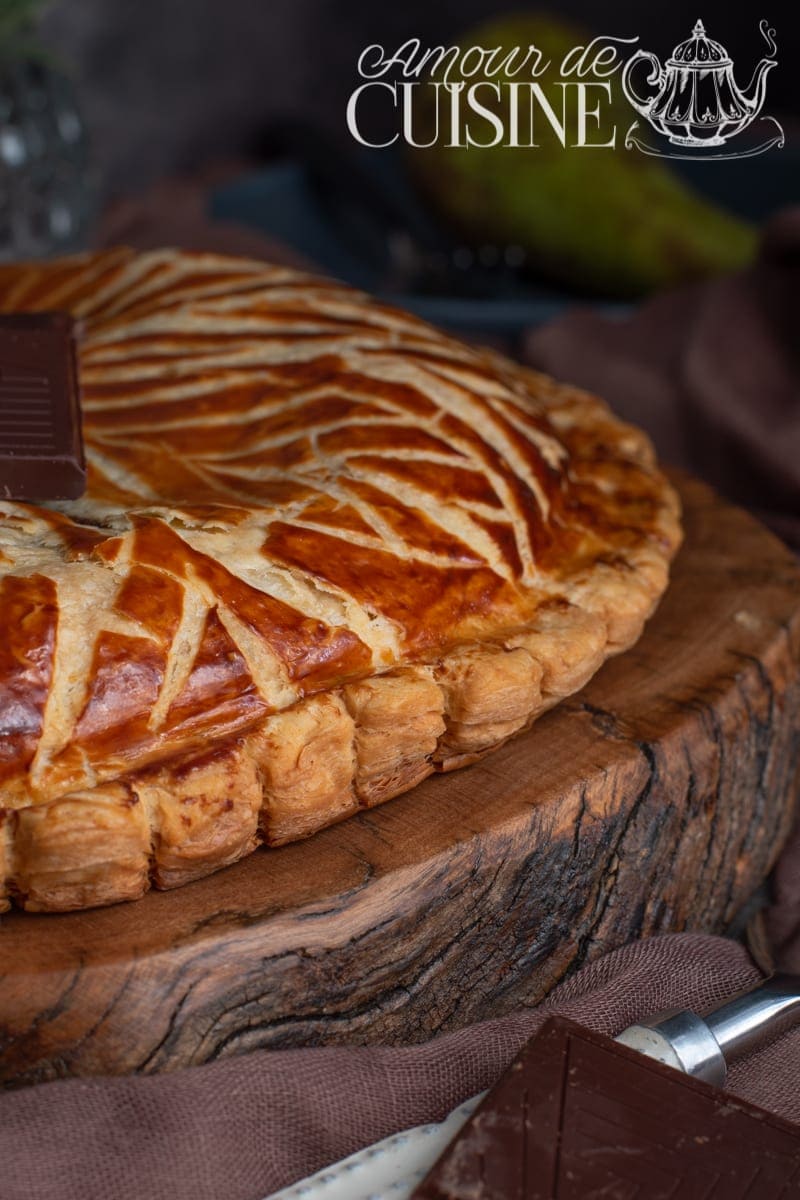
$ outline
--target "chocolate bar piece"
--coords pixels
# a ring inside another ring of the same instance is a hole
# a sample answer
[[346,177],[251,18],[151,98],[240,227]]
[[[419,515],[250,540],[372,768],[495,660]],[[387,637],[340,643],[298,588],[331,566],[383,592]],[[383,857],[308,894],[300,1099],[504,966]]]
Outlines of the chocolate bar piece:
[[800,1128],[766,1111],[557,1016],[530,1041],[414,1193],[416,1200],[584,1200],[599,1196],[607,1200],[745,1200],[800,1199]]
[[86,469],[83,448],[79,388],[72,319],[67,313],[21,313],[0,316],[0,498],[34,501],[77,498],[83,494],[86,484]]

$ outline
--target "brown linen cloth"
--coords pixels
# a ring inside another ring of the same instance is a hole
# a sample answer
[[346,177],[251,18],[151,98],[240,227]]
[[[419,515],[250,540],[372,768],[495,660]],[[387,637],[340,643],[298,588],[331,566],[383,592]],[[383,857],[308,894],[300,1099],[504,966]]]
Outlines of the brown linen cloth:
[[[0,1096],[0,1198],[6,1200],[255,1200],[391,1133],[419,1124],[439,1120],[462,1100],[493,1083],[523,1043],[551,1012],[561,1012],[600,1032],[615,1033],[637,1018],[666,1007],[687,1006],[703,1009],[760,979],[744,947],[733,941],[704,935],[680,934],[642,941],[605,956],[559,986],[543,1006],[406,1048],[324,1048],[277,1052],[261,1051],[164,1076],[56,1082]],[[800,1121],[800,1028],[731,1069],[730,1090],[785,1116]]]
[[[0,1096],[0,1200],[255,1200],[397,1130],[443,1118],[460,1101],[493,1083],[528,1036],[555,1010],[602,1032],[615,1033],[636,1019],[671,1005],[704,1010],[760,978],[745,948],[735,941],[689,933],[645,940],[607,955],[560,985],[542,1006],[406,1048],[338,1048],[257,1053],[159,1077],[63,1081]],[[606,395],[623,414],[650,429],[663,456],[693,468],[731,496],[766,513],[772,524],[800,544],[800,210],[787,214],[769,230],[760,262],[747,274],[656,298],[629,320],[613,322],[589,313],[573,313],[532,335],[527,346],[533,362]],[[800,1028],[734,1065],[729,1080],[731,1091],[800,1123]],[[800,972],[800,827],[779,863],[767,925],[782,966]]]
[[649,431],[663,460],[692,470],[733,500],[753,510],[791,544],[800,549],[800,206],[781,212],[767,227],[758,261],[746,272],[660,294],[645,304],[629,319],[612,320],[589,310],[574,310],[528,335],[524,356],[539,368],[603,395],[619,415]]
[[195,175],[165,179],[140,195],[114,201],[103,213],[92,238],[92,249],[103,249],[124,245],[140,250],[160,249],[166,246],[261,259],[302,270],[317,271],[315,264],[286,244],[238,222],[213,220],[207,214],[209,190],[249,169],[245,161],[212,163]]

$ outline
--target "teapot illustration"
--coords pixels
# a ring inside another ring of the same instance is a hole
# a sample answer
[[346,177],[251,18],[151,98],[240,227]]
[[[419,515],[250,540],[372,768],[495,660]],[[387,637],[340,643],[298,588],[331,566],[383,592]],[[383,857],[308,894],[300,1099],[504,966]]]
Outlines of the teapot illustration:
[[[622,88],[631,105],[660,133],[679,146],[719,146],[740,132],[758,116],[765,98],[767,73],[776,63],[774,33],[763,19],[760,24],[760,31],[767,42],[769,55],[758,63],[746,93],[738,88],[733,77],[733,63],[723,45],[708,37],[702,21],[698,19],[689,38],[676,46],[664,67],[651,51],[638,51],[628,60],[621,77]],[[632,85],[631,76],[641,62],[649,62],[652,68],[646,82],[657,87],[657,91],[649,100],[643,99]]]

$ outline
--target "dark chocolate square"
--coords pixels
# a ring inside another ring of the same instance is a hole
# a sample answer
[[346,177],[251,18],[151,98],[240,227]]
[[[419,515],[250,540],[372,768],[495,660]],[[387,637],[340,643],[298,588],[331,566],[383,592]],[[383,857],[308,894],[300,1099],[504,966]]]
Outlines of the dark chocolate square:
[[800,1128],[736,1097],[654,1061],[562,1017],[555,1017],[530,1041],[415,1192],[418,1200],[661,1200],[800,1200]]
[[86,469],[83,449],[79,383],[74,343],[72,318],[67,313],[21,313],[0,316],[0,498],[37,502],[46,500],[75,499],[83,494],[86,484]]

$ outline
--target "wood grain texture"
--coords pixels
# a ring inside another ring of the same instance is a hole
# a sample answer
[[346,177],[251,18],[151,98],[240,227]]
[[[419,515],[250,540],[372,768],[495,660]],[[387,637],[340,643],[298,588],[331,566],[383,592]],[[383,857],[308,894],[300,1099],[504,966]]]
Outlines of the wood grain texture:
[[63,915],[8,914],[0,920],[0,1077],[9,1085],[78,1074],[163,1071],[253,1049],[342,1042],[411,1041],[535,1002],[569,971],[634,937],[683,929],[722,931],[767,873],[786,835],[796,789],[800,730],[800,574],[790,553],[757,523],[695,482],[682,483],[687,535],[668,594],[635,649],[607,663],[586,688],[488,759],[468,769],[428,780],[410,794],[297,844],[265,852],[173,893],[151,893],[138,903]]

